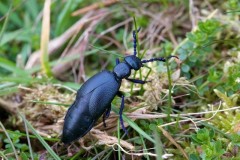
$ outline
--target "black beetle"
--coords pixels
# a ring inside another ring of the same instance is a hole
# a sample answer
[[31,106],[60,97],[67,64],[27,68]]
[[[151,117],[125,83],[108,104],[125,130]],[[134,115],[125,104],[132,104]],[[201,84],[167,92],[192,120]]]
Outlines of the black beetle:
[[[166,61],[166,58],[154,58],[147,60],[141,60],[136,56],[137,52],[136,49],[137,45],[136,34],[133,30],[134,50],[134,54],[129,56],[125,57],[123,62],[120,62],[119,59],[116,59],[116,65],[112,72],[105,70],[95,75],[86,81],[77,92],[76,100],[74,102],[68,110],[64,120],[64,124],[62,136],[62,142],[67,144],[82,137],[90,131],[94,125],[97,120],[103,115],[103,121],[105,126],[105,120],[109,115],[111,108],[111,103],[116,95],[120,96],[122,99],[119,114],[121,125],[124,131],[126,130],[123,124],[122,113],[124,106],[124,96],[119,90],[121,83],[124,78],[134,83],[138,83],[143,84],[149,81],[127,78],[131,75],[131,70],[134,69],[135,71],[143,67],[143,63],[146,63],[156,61]],[[170,56],[167,58],[176,57],[174,56]]]

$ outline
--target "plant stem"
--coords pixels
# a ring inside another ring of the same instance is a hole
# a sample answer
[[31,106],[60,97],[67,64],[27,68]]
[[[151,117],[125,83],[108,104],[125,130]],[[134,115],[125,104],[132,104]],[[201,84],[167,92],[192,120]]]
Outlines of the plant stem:
[[[119,145],[120,145],[120,121],[118,118],[118,133],[117,131],[118,135],[118,145]],[[121,160],[121,152],[120,147],[118,146],[118,160]]]
[[167,108],[168,119],[170,122],[170,114],[172,110],[171,108],[172,106],[172,85],[171,72],[169,67],[169,63],[167,59],[166,61],[167,70],[168,80],[169,89],[168,100],[168,110]]

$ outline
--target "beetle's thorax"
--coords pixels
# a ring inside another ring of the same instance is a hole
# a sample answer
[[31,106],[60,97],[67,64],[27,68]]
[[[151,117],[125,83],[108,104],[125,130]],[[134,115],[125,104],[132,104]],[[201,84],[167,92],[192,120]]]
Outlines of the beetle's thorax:
[[129,77],[131,73],[131,69],[138,70],[142,67],[142,63],[140,59],[137,57],[133,55],[125,57],[123,62],[120,63],[115,66],[113,72],[117,77],[119,79],[121,79]]
[[114,67],[113,72],[117,77],[119,79],[121,79],[129,77],[131,73],[131,68],[126,62],[122,62],[118,64]]

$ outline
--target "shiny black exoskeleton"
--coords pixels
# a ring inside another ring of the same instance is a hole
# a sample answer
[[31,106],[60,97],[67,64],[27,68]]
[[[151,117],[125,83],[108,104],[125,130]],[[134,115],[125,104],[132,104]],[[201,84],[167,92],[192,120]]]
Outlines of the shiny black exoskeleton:
[[[136,47],[137,45],[136,34],[137,33],[133,32],[134,46],[134,54],[129,56],[125,57],[123,62],[120,62],[119,59],[116,59],[116,65],[112,72],[106,70],[96,74],[85,82],[78,91],[77,94],[76,99],[67,112],[65,117],[63,130],[62,137],[62,142],[66,144],[78,139],[82,137],[91,130],[97,120],[103,115],[104,126],[105,124],[105,120],[109,115],[111,108],[111,103],[115,96],[117,95],[122,98],[121,105],[119,113],[120,117],[120,121],[123,129],[126,130],[123,124],[122,113],[124,106],[124,96],[119,90],[121,83],[124,78],[134,83],[138,83],[143,84],[147,82],[140,80],[127,78],[131,75],[131,69],[138,70],[143,67],[143,63],[146,63],[156,61],[166,61],[166,58],[155,58],[148,60],[141,60],[135,55],[137,54]],[[175,56],[171,56],[167,58],[174,57]]]

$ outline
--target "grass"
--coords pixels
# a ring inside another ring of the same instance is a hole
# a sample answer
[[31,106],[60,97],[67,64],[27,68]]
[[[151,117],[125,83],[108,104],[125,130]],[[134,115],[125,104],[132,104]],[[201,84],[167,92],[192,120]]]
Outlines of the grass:
[[[239,124],[240,87],[239,40],[240,36],[239,21],[240,5],[237,0],[229,0],[224,2],[191,0],[187,1],[168,1],[164,0],[156,1],[115,1],[98,3],[90,1],[69,0],[71,1],[18,1],[0,2],[0,126],[0,159],[122,159],[162,159],[166,158],[173,159],[209,160],[216,159],[239,159],[240,155],[237,151],[240,145]],[[132,31],[142,28],[137,34],[137,49],[138,57],[142,59],[149,59],[155,57],[166,57],[170,55],[178,56],[179,60],[173,58],[166,62],[159,62],[149,63],[139,71],[131,73],[131,77],[151,81],[144,85],[132,84],[123,80],[120,90],[125,94],[125,105],[123,118],[128,131],[127,135],[122,131],[118,116],[121,99],[116,97],[112,103],[112,112],[106,121],[107,127],[105,128],[100,118],[93,129],[84,137],[70,145],[63,145],[60,141],[65,114],[69,106],[75,101],[76,92],[79,88],[88,78],[104,69],[110,70],[114,69],[116,57],[122,61],[125,56],[133,53]]]

